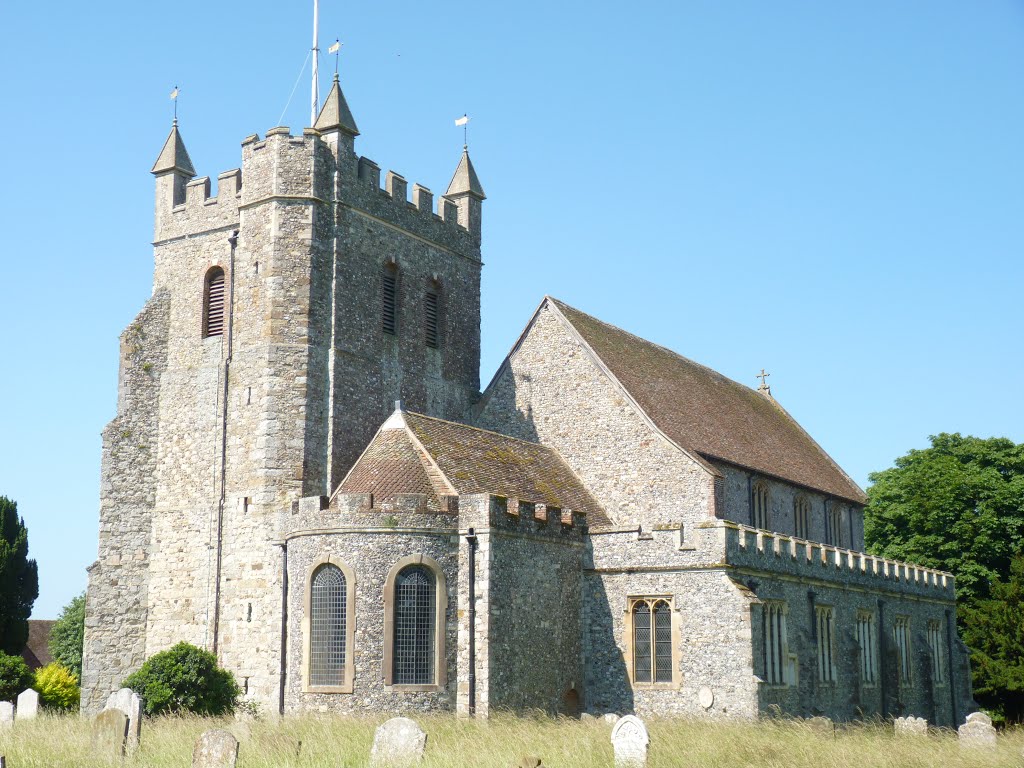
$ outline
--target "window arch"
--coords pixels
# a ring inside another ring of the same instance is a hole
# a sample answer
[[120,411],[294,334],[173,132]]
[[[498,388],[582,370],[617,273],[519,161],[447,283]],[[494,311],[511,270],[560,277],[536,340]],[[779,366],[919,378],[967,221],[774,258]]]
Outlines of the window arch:
[[806,497],[802,496],[797,496],[794,501],[794,533],[796,537],[803,539],[807,539],[809,535],[810,503]]
[[633,620],[633,680],[638,683],[654,683],[673,682],[671,615],[671,608],[667,600],[663,599],[635,601],[632,608]]
[[835,546],[842,546],[843,541],[842,532],[842,507],[833,501],[828,507],[826,519],[826,543]]
[[398,269],[396,263],[389,263],[384,268],[382,273],[381,312],[381,327],[384,333],[397,336],[398,297]]
[[354,677],[353,653],[354,623],[354,575],[348,567],[327,557],[314,564],[310,569],[307,581],[303,628],[305,639],[304,689],[308,691],[352,693]]
[[203,337],[223,336],[225,313],[225,273],[221,267],[213,267],[207,273],[204,283],[203,322]]
[[770,529],[770,498],[767,484],[759,480],[753,485],[751,493],[751,522],[753,527],[766,530]]
[[400,687],[406,690],[439,690],[444,687],[446,675],[445,632],[447,603],[446,580],[438,563],[422,554],[402,558],[392,569],[385,584],[384,673],[386,685]]

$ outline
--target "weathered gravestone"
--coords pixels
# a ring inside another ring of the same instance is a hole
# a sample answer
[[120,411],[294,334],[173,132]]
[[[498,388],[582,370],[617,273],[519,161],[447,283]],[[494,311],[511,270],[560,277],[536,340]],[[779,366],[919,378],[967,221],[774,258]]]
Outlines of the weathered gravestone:
[[197,741],[193,751],[192,768],[234,768],[236,765],[239,747],[237,739],[229,732],[221,729],[214,729],[203,733]]
[[522,758],[521,758],[517,765],[517,768],[541,768],[542,764],[542,760],[540,758],[533,756],[527,756]]
[[125,754],[125,750],[129,729],[129,719],[122,711],[115,709],[105,709],[94,718],[92,725],[92,748],[95,753],[107,757],[121,757]]
[[17,696],[16,716],[17,720],[23,720],[34,719],[37,715],[38,711],[39,695],[35,690],[27,689]]
[[832,720],[826,717],[821,716],[817,716],[806,720],[806,725],[813,731],[822,735],[834,736],[835,731],[834,724]]
[[896,736],[926,736],[928,732],[928,722],[923,718],[910,716],[908,717],[899,717],[894,722],[894,731]]
[[398,768],[418,763],[423,757],[427,736],[414,720],[402,717],[397,717],[384,722],[376,731],[371,751],[370,762],[371,768]]
[[0,702],[0,728],[8,728],[14,725],[15,714],[14,705],[10,702]]
[[648,732],[643,722],[638,718],[632,715],[626,715],[617,721],[611,733],[611,739],[613,747],[615,768],[645,768],[647,761],[647,754],[650,741]]
[[597,719],[594,715],[590,713],[585,712],[580,715],[581,722],[593,722]]
[[616,713],[605,713],[602,718],[604,722],[608,724],[613,725],[620,719],[620,715]]
[[997,741],[996,731],[992,725],[991,718],[981,712],[976,712],[967,716],[966,723],[958,728],[959,746],[969,748],[995,748]]
[[110,695],[107,700],[104,709],[121,711],[128,719],[129,727],[126,748],[128,753],[133,752],[139,746],[141,735],[142,711],[142,701],[138,694],[129,688],[122,688]]

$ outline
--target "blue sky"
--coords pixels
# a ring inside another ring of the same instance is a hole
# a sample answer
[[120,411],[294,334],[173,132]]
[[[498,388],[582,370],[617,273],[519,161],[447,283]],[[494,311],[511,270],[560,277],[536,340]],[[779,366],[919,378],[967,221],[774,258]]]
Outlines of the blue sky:
[[[753,386],[762,365],[779,400],[859,483],[941,430],[1024,440],[1021,291],[1024,281],[1024,4],[1007,0],[696,2],[345,3],[322,0],[321,46],[342,38],[342,84],[361,131],[356,150],[440,194],[456,165],[463,138],[453,118],[469,112],[471,153],[485,189],[482,380],[486,383],[545,292]],[[118,336],[150,294],[153,183],[148,171],[170,127],[172,86],[179,85],[181,130],[198,173],[211,176],[240,164],[240,140],[282,122],[297,131],[309,123],[308,68],[288,109],[284,109],[309,45],[312,0],[279,3],[181,0],[173,5],[110,1],[0,4],[0,169],[0,222],[5,233],[0,258],[0,493],[18,500],[40,568],[41,593],[34,616],[47,619],[86,585],[85,567],[96,557],[100,431],[115,411]],[[321,89],[326,92],[334,62],[324,54]]]

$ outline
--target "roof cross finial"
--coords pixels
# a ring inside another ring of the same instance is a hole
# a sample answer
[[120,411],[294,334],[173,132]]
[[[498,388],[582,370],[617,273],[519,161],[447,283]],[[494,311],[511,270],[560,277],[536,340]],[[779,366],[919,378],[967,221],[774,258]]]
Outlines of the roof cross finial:
[[763,367],[760,374],[755,377],[761,379],[761,383],[758,389],[767,393],[770,394],[770,386],[766,382],[767,377],[771,375],[770,373],[766,373]]

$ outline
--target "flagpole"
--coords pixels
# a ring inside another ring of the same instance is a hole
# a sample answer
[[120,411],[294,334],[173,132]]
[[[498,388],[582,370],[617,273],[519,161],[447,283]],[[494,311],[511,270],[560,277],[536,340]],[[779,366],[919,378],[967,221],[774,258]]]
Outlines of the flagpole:
[[319,0],[314,0],[313,7],[313,31],[312,54],[312,90],[310,127],[315,124],[319,111],[318,104],[318,22]]

